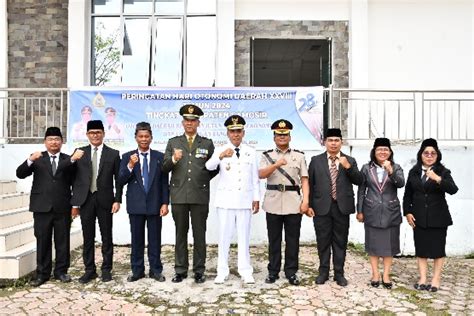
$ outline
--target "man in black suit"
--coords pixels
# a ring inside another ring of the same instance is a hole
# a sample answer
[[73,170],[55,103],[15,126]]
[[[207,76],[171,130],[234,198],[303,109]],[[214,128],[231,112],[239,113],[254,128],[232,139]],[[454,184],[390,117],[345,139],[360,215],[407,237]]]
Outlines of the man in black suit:
[[76,150],[84,153],[84,157],[77,162],[77,174],[73,186],[73,196],[71,200],[73,218],[80,213],[83,235],[83,259],[85,267],[85,273],[79,279],[80,283],[85,284],[97,277],[95,259],[95,244],[96,218],[99,224],[102,242],[102,254],[103,260],[101,269],[102,273],[101,278],[104,283],[112,280],[111,274],[113,259],[113,242],[112,238],[113,214],[119,211],[122,197],[122,188],[118,183],[118,178],[120,163],[119,151],[111,148],[103,144],[104,135],[104,127],[101,120],[92,120],[87,123],[87,137],[90,144]]
[[341,152],[342,142],[341,130],[333,128],[327,130],[325,137],[325,144],[327,151],[317,156],[312,157],[309,167],[310,203],[308,214],[312,216],[316,233],[318,253],[320,262],[319,274],[316,278],[316,284],[324,284],[329,278],[330,259],[332,247],[334,279],[339,286],[346,286],[348,282],[344,276],[344,265],[348,238],[349,222],[349,215],[355,211],[353,184],[358,185],[362,183],[363,179],[362,175],[358,169],[355,159]]
[[55,279],[65,282],[70,282],[71,278],[67,273],[70,263],[70,258],[71,190],[75,169],[73,161],[82,158],[80,151],[71,156],[60,152],[63,140],[60,129],[56,127],[49,127],[46,131],[44,141],[46,151],[32,153],[16,170],[17,177],[23,179],[33,174],[33,180],[30,198],[30,210],[33,214],[34,222],[34,232],[37,243],[37,260],[36,277],[29,283],[33,286],[39,286],[50,279],[52,267],[52,245],[53,231],[56,254],[55,266],[53,274]]

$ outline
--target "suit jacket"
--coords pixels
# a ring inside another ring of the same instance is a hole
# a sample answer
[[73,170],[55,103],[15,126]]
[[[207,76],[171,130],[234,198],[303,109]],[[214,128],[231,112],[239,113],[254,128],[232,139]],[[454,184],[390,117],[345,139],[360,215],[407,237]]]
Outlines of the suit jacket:
[[[316,216],[328,214],[332,203],[331,192],[331,180],[327,156],[326,152],[312,157],[309,167],[310,203],[310,207],[315,210]],[[358,185],[362,183],[363,179],[362,175],[358,169],[355,159],[341,152],[341,156],[346,157],[352,167],[347,170],[339,163],[338,176],[336,181],[337,203],[341,213],[347,215],[355,212],[353,184]]]
[[416,164],[410,171],[408,177],[403,199],[403,205],[404,215],[411,214],[415,217],[416,225],[424,228],[433,227],[446,227],[452,225],[452,220],[444,193],[454,194],[459,190],[452,177],[449,169],[445,168],[442,164],[438,164],[433,167],[433,171],[443,179],[439,184],[429,178],[424,184],[421,179],[422,175],[421,165]]
[[242,144],[240,146],[240,159],[235,154],[231,157],[226,157],[220,160],[219,156],[225,149],[236,147],[229,143],[217,149],[212,156],[206,163],[206,168],[211,171],[215,170],[219,170],[220,177],[217,186],[217,192],[214,204],[216,207],[230,209],[251,209],[253,201],[260,201],[259,182],[256,151],[252,147]]
[[372,161],[361,168],[361,172],[363,176],[363,183],[359,185],[358,192],[357,211],[364,214],[364,223],[370,227],[385,228],[401,224],[402,220],[400,202],[397,195],[397,189],[403,187],[405,183],[403,171],[400,165],[394,163],[392,167],[393,171],[390,177],[386,171],[380,184],[378,180],[376,166]]
[[128,164],[131,154],[139,154],[137,149],[123,154],[120,165],[119,178],[119,185],[123,186],[127,185],[126,199],[127,203],[127,213],[137,215],[159,215],[160,206],[164,204],[169,204],[169,198],[168,175],[162,172],[163,153],[155,150],[150,150],[149,173],[149,187],[148,194],[145,190],[142,177],[140,161],[136,163],[131,172],[128,168]]
[[52,174],[52,168],[48,151],[43,151],[41,156],[29,166],[26,159],[17,169],[16,174],[18,178],[23,179],[33,174],[33,180],[30,197],[30,206],[29,210],[32,212],[44,213],[53,210],[56,212],[66,213],[71,211],[71,206],[70,202],[71,196],[71,186],[73,182],[75,170],[75,166],[71,163],[70,156],[66,154],[60,153],[58,159],[57,167],[55,175]]
[[[115,201],[121,203],[122,199],[122,187],[118,182],[120,163],[120,158],[119,151],[111,148],[104,144],[98,168],[97,182],[97,200],[100,206],[107,209],[111,208],[112,205]],[[91,145],[87,145],[78,149],[84,150],[84,156],[79,160],[75,162],[77,170],[77,174],[73,186],[73,196],[70,203],[74,206],[82,206],[86,201],[90,187],[92,175],[92,170]],[[114,184],[115,186],[115,194],[114,191]]]
[[[171,197],[171,203],[178,204],[209,204],[209,184],[212,177],[216,175],[218,171],[209,172],[204,165],[214,152],[214,146],[212,140],[207,138],[196,135],[191,149],[189,149],[187,140],[185,134],[169,139],[165,152],[163,166],[163,171],[167,173],[171,171],[170,189]],[[174,149],[181,149],[183,152],[183,158],[174,165],[172,158]]]

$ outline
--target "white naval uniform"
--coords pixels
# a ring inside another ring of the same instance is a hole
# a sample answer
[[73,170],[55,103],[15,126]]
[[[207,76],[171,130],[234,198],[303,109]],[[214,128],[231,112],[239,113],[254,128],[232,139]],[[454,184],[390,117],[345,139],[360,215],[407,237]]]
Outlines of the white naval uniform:
[[[212,156],[206,163],[207,170],[216,170],[219,165],[219,180],[215,200],[219,221],[218,263],[217,268],[217,275],[223,277],[227,277],[229,273],[228,260],[231,239],[235,228],[237,228],[238,248],[238,273],[244,278],[252,275],[253,269],[250,262],[249,243],[250,227],[252,212],[252,201],[260,201],[258,166],[256,151],[252,147],[242,144],[239,146],[240,152],[240,158],[236,158],[235,147],[229,141],[227,144],[217,148]],[[234,149],[234,153],[232,157],[226,157],[220,160],[219,155],[228,148]]]

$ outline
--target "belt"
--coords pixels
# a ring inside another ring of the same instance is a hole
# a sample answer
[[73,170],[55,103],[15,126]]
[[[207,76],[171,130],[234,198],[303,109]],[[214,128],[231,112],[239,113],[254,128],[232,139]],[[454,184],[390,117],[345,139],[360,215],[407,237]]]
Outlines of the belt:
[[281,192],[290,191],[295,191],[299,192],[300,191],[300,187],[299,186],[287,185],[279,184],[277,185],[268,185],[265,187],[269,190],[276,190]]

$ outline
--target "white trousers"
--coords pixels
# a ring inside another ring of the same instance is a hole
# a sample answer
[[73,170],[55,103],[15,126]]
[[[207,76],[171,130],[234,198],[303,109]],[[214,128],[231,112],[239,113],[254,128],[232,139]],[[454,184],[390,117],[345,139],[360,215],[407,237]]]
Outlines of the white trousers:
[[238,251],[238,272],[241,277],[250,276],[252,275],[253,271],[250,261],[249,242],[250,236],[250,228],[252,212],[251,209],[231,209],[217,208],[219,224],[218,258],[217,270],[217,274],[221,276],[228,276],[229,272],[228,260],[231,241],[234,233],[235,227],[237,231]]

